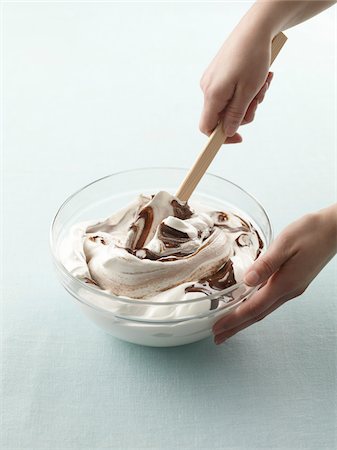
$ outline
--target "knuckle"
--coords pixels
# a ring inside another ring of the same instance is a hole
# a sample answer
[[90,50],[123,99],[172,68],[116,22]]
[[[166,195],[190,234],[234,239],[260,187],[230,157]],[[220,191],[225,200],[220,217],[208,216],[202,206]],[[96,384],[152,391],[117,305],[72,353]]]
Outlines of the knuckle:
[[204,87],[203,91],[206,99],[212,101],[222,98],[222,94],[221,90],[219,86],[213,84],[209,84]]
[[268,314],[265,313],[261,315],[256,318],[256,322],[259,322],[265,319],[266,318]]
[[241,97],[244,98],[252,98],[256,95],[259,90],[260,89],[257,89],[256,85],[248,81],[245,82],[245,83],[237,87],[237,90]]
[[205,72],[201,78],[199,84],[202,91],[204,92],[208,90],[212,84],[212,79],[211,75],[207,72]]
[[296,272],[293,271],[292,273],[288,273],[282,284],[283,292],[287,294],[284,298],[293,298],[295,294],[296,293],[300,291],[301,287],[299,284],[298,276],[297,276]]
[[236,121],[234,122],[240,121],[244,113],[241,108],[238,107],[234,105],[229,105],[226,109],[226,116],[232,120]]
[[275,271],[275,269],[271,259],[266,255],[263,255],[263,256],[259,258],[259,260],[262,270],[267,277],[270,277]]
[[199,85],[202,91],[204,91],[206,85],[204,77],[203,76],[200,80]]
[[295,289],[293,298],[296,298],[302,295],[306,291],[307,287],[308,286],[301,286]]
[[249,301],[245,304],[244,309],[245,307],[245,314],[248,319],[253,318],[256,314],[256,310],[255,312],[256,307],[254,303],[255,302],[249,302]]

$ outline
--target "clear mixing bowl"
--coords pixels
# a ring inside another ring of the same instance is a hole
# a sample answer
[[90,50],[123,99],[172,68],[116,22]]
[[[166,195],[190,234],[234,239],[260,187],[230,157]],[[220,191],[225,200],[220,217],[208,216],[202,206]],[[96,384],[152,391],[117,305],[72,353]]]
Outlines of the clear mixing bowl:
[[[162,189],[173,194],[186,174],[186,169],[176,168],[148,168],[120,172],[100,179],[86,186],[69,197],[58,210],[51,227],[51,249],[57,273],[63,286],[77,301],[78,305],[91,321],[95,323],[101,328],[119,339],[137,344],[161,347],[182,345],[194,342],[210,336],[212,327],[218,319],[234,309],[243,301],[248,299],[256,289],[248,286],[241,282],[234,285],[211,296],[204,296],[194,299],[171,302],[136,300],[114,296],[103,291],[72,276],[62,264],[59,253],[60,244],[73,224],[88,220],[105,218],[134,200],[140,193],[153,194]],[[216,209],[233,212],[250,221],[258,231],[264,243],[264,251],[269,246],[272,236],[270,221],[264,209],[253,197],[238,186],[218,176],[205,174],[198,186],[191,199]]]

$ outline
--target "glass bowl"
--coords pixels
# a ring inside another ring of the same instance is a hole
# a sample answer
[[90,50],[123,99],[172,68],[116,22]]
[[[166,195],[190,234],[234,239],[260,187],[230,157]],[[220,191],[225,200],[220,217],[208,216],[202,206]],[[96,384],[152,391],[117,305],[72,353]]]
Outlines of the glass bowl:
[[[152,194],[162,189],[173,194],[187,173],[187,169],[175,168],[145,168],[116,173],[105,177],[91,183],[70,196],[62,205],[55,216],[51,228],[51,248],[55,268],[62,285],[77,301],[78,305],[91,321],[95,323],[101,328],[119,339],[137,344],[161,347],[182,345],[194,342],[210,336],[212,327],[219,318],[233,310],[242,302],[248,299],[257,288],[250,287],[241,282],[234,285],[211,296],[203,296],[193,299],[172,302],[137,300],[114,296],[81,281],[70,274],[60,260],[59,251],[60,244],[73,224],[87,220],[106,218],[133,200],[141,193]],[[250,221],[258,231],[264,243],[264,251],[268,248],[272,237],[270,221],[263,207],[253,197],[238,186],[218,176],[205,174],[191,198],[192,207],[193,200],[221,210],[233,212]]]

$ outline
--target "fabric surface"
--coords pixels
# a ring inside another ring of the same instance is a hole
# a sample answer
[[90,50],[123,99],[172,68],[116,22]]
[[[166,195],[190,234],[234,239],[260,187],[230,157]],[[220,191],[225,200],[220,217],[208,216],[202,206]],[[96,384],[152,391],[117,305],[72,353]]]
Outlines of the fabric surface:
[[[331,262],[303,295],[217,348],[210,339],[188,346],[163,349],[141,347],[116,340],[91,324],[56,280],[49,253],[48,232],[53,215],[68,195],[98,177],[129,168],[164,165],[189,167],[206,139],[196,130],[203,100],[198,85],[200,76],[227,34],[250,4],[242,2],[176,4],[7,2],[2,5],[3,72],[4,226],[2,329],[2,420],[1,445],[4,450],[199,449],[285,449],[336,449],[336,260]],[[312,21],[287,33],[289,39],[274,66],[275,77],[254,124],[243,128],[244,144],[222,148],[210,171],[238,183],[259,199],[270,215],[276,234],[295,218],[336,201],[335,109],[335,11],[331,9]]]

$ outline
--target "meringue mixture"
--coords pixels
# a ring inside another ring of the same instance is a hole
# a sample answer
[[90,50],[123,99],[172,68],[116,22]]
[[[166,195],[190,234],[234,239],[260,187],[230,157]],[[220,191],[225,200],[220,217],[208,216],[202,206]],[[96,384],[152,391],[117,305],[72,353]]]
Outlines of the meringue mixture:
[[151,196],[141,195],[127,207],[115,213],[105,220],[99,221],[82,222],[73,226],[61,244],[60,257],[65,268],[75,277],[97,288],[117,296],[154,301],[173,301],[190,299],[213,294],[242,281],[245,272],[262,251],[263,243],[257,231],[251,223],[234,213],[213,210],[202,205],[196,205],[193,210],[188,203],[182,202],[168,193],[163,191]]

